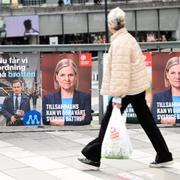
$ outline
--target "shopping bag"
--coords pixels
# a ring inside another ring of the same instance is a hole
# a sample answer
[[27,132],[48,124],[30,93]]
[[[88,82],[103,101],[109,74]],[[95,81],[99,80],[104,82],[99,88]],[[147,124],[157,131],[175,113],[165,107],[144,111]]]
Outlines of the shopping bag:
[[126,126],[126,115],[121,115],[120,109],[119,109],[115,106],[114,105],[113,109],[105,135],[103,141],[101,151],[101,156],[102,158],[113,159],[129,159],[132,152],[132,146],[128,133]]

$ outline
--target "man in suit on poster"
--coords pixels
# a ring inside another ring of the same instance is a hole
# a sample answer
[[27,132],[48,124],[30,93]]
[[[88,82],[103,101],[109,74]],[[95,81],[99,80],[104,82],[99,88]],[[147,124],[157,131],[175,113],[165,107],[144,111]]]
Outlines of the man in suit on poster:
[[5,117],[7,121],[6,122],[7,126],[16,126],[23,125],[23,121],[22,120],[26,112],[30,111],[30,102],[28,97],[23,93],[22,92],[22,85],[20,81],[21,80],[15,79],[17,80],[12,81],[12,91],[13,91],[10,95],[6,97],[3,103],[2,109],[2,113],[4,117]]

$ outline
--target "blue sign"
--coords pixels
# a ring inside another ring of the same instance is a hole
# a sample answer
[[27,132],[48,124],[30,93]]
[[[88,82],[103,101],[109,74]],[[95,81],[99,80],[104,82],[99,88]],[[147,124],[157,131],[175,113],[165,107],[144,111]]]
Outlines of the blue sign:
[[64,5],[70,5],[71,4],[71,0],[64,0]]
[[28,126],[29,125],[40,125],[41,123],[41,113],[35,110],[31,110],[33,111],[26,112],[24,117],[23,120],[23,124]]

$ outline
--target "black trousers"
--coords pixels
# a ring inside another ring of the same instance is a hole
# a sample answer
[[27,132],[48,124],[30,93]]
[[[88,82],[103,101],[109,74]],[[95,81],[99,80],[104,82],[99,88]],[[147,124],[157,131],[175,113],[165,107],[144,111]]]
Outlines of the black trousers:
[[[149,138],[157,154],[155,160],[158,162],[162,162],[170,160],[172,160],[172,154],[170,153],[165,141],[160,131],[155,122],[148,106],[147,105],[145,98],[145,92],[135,95],[131,95],[125,96],[122,100],[121,113],[123,113],[126,108],[129,104],[131,104],[137,116],[138,120],[145,132]],[[109,103],[105,114],[102,121],[98,137],[92,141],[87,144],[81,151],[84,156],[89,159],[95,161],[100,161],[101,157],[101,148],[103,140],[107,127],[112,111],[113,107],[112,106],[112,98]]]

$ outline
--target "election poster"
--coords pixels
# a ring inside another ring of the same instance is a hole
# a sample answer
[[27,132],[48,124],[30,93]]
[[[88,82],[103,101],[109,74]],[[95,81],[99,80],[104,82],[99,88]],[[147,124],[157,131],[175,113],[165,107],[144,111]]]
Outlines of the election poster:
[[[149,107],[149,109],[151,105],[152,93],[152,53],[150,52],[147,52],[143,53],[145,57],[145,61],[146,69],[147,71],[150,84],[150,86],[146,91],[146,100]],[[127,122],[132,123],[136,123],[138,122],[136,114],[135,114],[133,109],[131,105],[130,103],[126,109],[127,118]]]
[[40,66],[40,62],[39,57],[40,57],[39,53],[5,53],[0,55],[0,125],[5,126],[12,126],[41,125],[41,89]]
[[91,64],[92,58],[90,53],[42,53],[41,56],[42,83],[42,93],[43,97],[42,102],[42,119],[44,125],[60,126],[73,125],[73,126],[80,125],[85,125],[90,124],[92,119],[91,112]]
[[[154,120],[157,124],[159,124],[167,126],[178,125],[180,122],[180,53],[178,52],[148,52],[143,54],[147,57],[146,58],[145,63],[151,84],[150,88],[146,90],[146,100],[149,107],[152,113]],[[127,122],[132,123],[138,123],[138,121],[133,109],[131,105],[130,105],[126,108],[127,118]]]
[[175,125],[180,123],[180,53],[178,52],[154,52],[152,55],[152,95],[153,93],[151,109],[154,119],[158,124],[171,125]]

